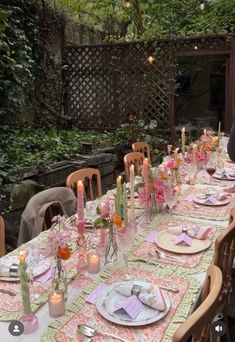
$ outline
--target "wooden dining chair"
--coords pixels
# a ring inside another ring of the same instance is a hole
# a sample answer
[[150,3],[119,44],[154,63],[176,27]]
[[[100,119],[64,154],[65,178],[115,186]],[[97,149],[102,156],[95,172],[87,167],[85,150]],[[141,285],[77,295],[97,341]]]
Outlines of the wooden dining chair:
[[4,220],[2,216],[0,216],[0,257],[4,256],[5,254],[5,227]]
[[125,171],[126,181],[129,181],[130,171],[130,166],[133,164],[135,167],[135,174],[139,174],[140,172],[141,167],[143,163],[144,158],[145,158],[143,153],[139,152],[130,152],[124,156],[124,163]]
[[83,181],[85,186],[87,199],[92,200],[94,199],[94,193],[93,188],[95,188],[95,191],[96,197],[101,197],[102,195],[101,179],[99,170],[98,169],[90,168],[83,168],[85,169],[78,170],[72,173],[67,177],[66,182],[66,186],[73,189],[76,193],[77,183],[79,180]]
[[18,240],[18,246],[29,241],[41,233],[42,231],[50,228],[52,224],[52,218],[59,214],[64,216],[69,217],[75,214],[77,201],[73,191],[66,187],[55,187],[53,188],[47,189],[40,192],[33,196],[28,202],[21,216]]
[[221,269],[223,276],[223,284],[220,296],[220,303],[221,311],[223,312],[226,308],[228,300],[228,297],[232,289],[232,271],[235,253],[235,208],[232,208],[230,212],[230,223],[226,229],[222,231],[222,232],[217,238],[215,242],[215,253],[214,257],[213,264],[217,266]]
[[146,158],[148,158],[148,159],[150,163],[150,148],[149,144],[148,144],[144,142],[136,142],[132,144],[132,148],[134,152],[139,152],[143,153]]
[[189,341],[196,342],[205,342],[209,341],[210,326],[212,321],[216,314],[219,303],[219,299],[220,293],[222,286],[222,272],[218,267],[214,265],[210,265],[207,271],[207,275],[203,286],[202,295],[204,298],[199,307],[178,327],[173,336],[172,342],[185,342]]

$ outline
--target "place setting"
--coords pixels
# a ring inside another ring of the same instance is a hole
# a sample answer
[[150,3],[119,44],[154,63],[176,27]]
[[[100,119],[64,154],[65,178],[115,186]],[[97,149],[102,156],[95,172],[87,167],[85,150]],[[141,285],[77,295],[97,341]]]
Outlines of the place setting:
[[156,218],[156,223],[152,229],[142,234],[142,236],[137,237],[129,256],[130,261],[144,261],[159,266],[167,264],[172,267],[176,266],[186,267],[192,270],[196,267],[200,267],[203,262],[204,258],[208,259],[212,258],[213,252],[210,248],[217,233],[217,226],[212,227],[195,221],[191,221],[187,219],[182,219],[173,216],[169,222],[166,218],[158,223]]
[[[223,188],[211,187],[206,188],[202,187],[195,187],[191,186],[185,190],[180,195],[182,200],[178,202],[176,206],[172,210],[175,215],[180,216],[185,215],[189,217],[195,218],[199,218],[219,220],[224,220],[228,219],[228,215],[230,207],[230,203],[232,203],[233,199],[233,195],[225,192]],[[216,207],[216,217],[214,214],[214,210]]]
[[[120,340],[125,342],[130,341],[138,341],[143,331],[146,339],[161,338],[166,332],[170,328],[172,316],[177,317],[177,312],[179,304],[193,299],[193,284],[189,285],[189,280],[182,279],[178,277],[172,278],[161,272],[157,273],[154,269],[131,268],[133,279],[129,281],[120,281],[122,274],[122,270],[120,267],[111,269],[108,279],[106,281],[107,274],[101,275],[102,282],[84,289],[83,294],[77,298],[60,325],[55,322],[50,324],[48,329],[43,337],[46,341],[47,336],[52,336],[58,341],[61,337],[74,336],[83,339],[96,337],[97,342],[105,340],[110,341]],[[174,284],[174,292],[170,287]]]

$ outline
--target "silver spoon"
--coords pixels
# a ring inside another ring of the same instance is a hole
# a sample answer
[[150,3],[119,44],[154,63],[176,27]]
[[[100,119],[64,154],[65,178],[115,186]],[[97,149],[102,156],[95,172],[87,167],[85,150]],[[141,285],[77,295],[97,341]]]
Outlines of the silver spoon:
[[173,256],[167,255],[163,252],[162,252],[155,250],[155,252],[158,257],[163,259],[167,259],[179,262],[184,264],[186,262],[180,258]]
[[104,336],[111,337],[123,342],[131,342],[127,340],[115,335],[108,333],[107,333],[97,330],[90,326],[85,324],[79,324],[77,328],[77,330],[78,334],[83,335],[87,337],[94,337],[98,334]]

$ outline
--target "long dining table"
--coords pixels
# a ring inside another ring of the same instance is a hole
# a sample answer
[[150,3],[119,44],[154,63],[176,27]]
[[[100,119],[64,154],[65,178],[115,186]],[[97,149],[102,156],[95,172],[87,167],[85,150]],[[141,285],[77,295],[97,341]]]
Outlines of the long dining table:
[[[230,194],[229,203],[221,206],[214,206],[200,205],[193,200],[194,196],[208,190],[222,193],[224,189],[235,185],[235,180],[227,180],[209,179],[203,169],[198,176],[195,185],[181,184],[177,203],[170,214],[164,209],[157,213],[150,222],[146,220],[145,210],[136,204],[137,222],[137,230],[128,255],[129,265],[128,272],[133,279],[159,285],[165,287],[176,287],[178,291],[165,290],[170,304],[167,314],[161,319],[149,324],[148,320],[143,324],[135,326],[114,323],[104,318],[97,310],[95,305],[88,302],[87,298],[99,287],[104,284],[108,286],[124,279],[126,271],[120,254],[118,262],[112,265],[102,265],[100,273],[93,275],[88,274],[81,281],[80,289],[73,288],[72,284],[77,272],[76,268],[77,262],[76,243],[77,231],[74,217],[68,219],[71,236],[71,245],[74,252],[69,260],[64,262],[67,271],[68,281],[68,298],[66,302],[66,314],[58,319],[50,317],[48,309],[48,295],[50,291],[52,278],[51,268],[42,275],[38,277],[30,284],[32,308],[38,318],[39,327],[33,334],[26,334],[16,337],[11,335],[8,329],[11,321],[20,319],[22,315],[22,300],[19,282],[0,280],[0,322],[1,340],[5,342],[18,341],[30,342],[45,341],[57,341],[62,342],[77,341],[76,329],[79,323],[85,323],[107,333],[112,333],[123,338],[128,341],[138,342],[163,341],[171,341],[175,330],[190,314],[197,303],[207,268],[213,261],[214,251],[214,242],[217,237],[227,226],[231,207],[235,205],[235,194]],[[191,254],[175,253],[160,248],[156,241],[168,227],[195,228],[206,227],[211,228],[211,243],[204,249]],[[48,232],[44,231],[39,236],[19,248],[22,250],[29,251],[38,248],[43,258]],[[18,256],[19,249],[17,249],[1,258],[1,265]],[[87,230],[86,234],[93,245],[97,243],[99,237],[95,230]],[[95,216],[94,209],[98,200],[88,203],[86,216]],[[97,335],[93,341],[116,341],[110,337],[105,338]],[[115,190],[107,191],[106,198],[113,198]],[[15,295],[12,296],[1,290],[9,290]],[[227,168],[234,169],[234,164],[227,164]],[[52,256],[49,263],[53,263]]]

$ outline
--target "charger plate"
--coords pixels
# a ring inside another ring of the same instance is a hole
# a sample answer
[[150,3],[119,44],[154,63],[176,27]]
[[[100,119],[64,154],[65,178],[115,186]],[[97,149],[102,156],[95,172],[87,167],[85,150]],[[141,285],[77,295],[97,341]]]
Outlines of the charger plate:
[[197,204],[203,205],[206,206],[212,206],[214,207],[226,205],[230,203],[230,198],[228,198],[228,197],[223,200],[218,200],[218,202],[214,203],[210,202],[206,202],[206,201],[205,197],[204,199],[199,197],[200,196],[195,195],[193,198],[193,201]]
[[[131,319],[127,313],[123,312],[114,312],[116,306],[122,299],[127,297],[120,294],[115,291],[114,287],[124,282],[119,283],[115,283],[107,287],[101,294],[97,299],[96,304],[97,311],[107,320],[120,325],[129,326],[140,326],[150,324],[154,322],[158,321],[165,317],[169,311],[171,306],[170,299],[167,293],[163,289],[162,291],[167,307],[165,311],[159,311],[149,306],[145,305],[143,311],[139,314],[135,320]],[[132,281],[133,285],[147,286],[150,284],[146,282],[134,280]]]
[[156,242],[159,247],[167,251],[180,254],[193,254],[198,253],[209,248],[211,244],[211,240],[209,238],[204,240],[200,240],[198,239],[192,238],[192,246],[176,245],[174,243],[174,239],[177,236],[166,231],[163,231],[156,235]]
[[[33,276],[36,277],[44,273],[48,270],[51,265],[51,261],[52,260],[43,258],[44,259],[40,259],[38,263],[34,268],[33,272]],[[19,264],[18,257],[16,256],[11,256],[5,260],[2,259],[1,264],[2,266],[9,267],[9,269],[12,264]],[[18,277],[0,277],[0,281],[11,282],[16,282],[20,281],[20,278]]]

